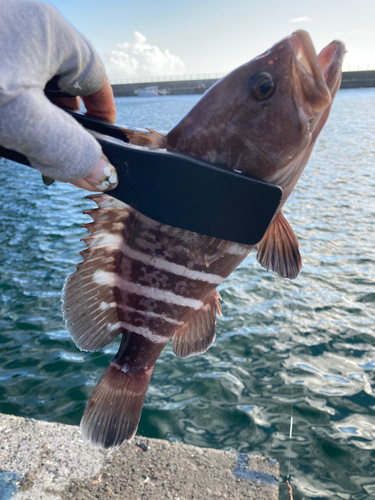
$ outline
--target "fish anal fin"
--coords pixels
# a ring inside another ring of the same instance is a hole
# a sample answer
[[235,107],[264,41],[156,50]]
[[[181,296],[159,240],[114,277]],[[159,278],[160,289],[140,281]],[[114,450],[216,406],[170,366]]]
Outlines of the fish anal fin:
[[283,277],[293,279],[297,277],[302,267],[302,262],[299,250],[299,243],[292,229],[282,213],[280,212],[276,217],[267,230],[262,240],[257,245],[257,259],[261,266]]
[[213,343],[216,337],[215,331],[216,315],[217,310],[221,317],[221,309],[217,299],[221,296],[215,291],[196,314],[189,320],[174,334],[173,341],[173,351],[179,357],[184,358],[205,352]]
[[135,130],[124,128],[120,130],[122,130],[131,144],[144,147],[147,147],[151,149],[161,149],[166,147],[166,136],[160,133],[146,127],[147,132],[140,130]]
[[103,449],[116,448],[126,441],[130,441],[134,436],[137,430],[140,417],[152,370],[148,370],[140,375],[128,375],[123,367],[112,361],[98,383],[86,407],[81,423],[81,431],[84,438],[90,441],[93,445]]

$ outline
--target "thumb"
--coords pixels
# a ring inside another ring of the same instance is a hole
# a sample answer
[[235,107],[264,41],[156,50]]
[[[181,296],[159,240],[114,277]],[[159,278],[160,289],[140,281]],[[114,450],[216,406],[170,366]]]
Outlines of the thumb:
[[[102,154],[100,145],[87,131],[65,112],[52,104],[45,96],[42,90],[35,88],[29,88],[1,108],[0,133],[0,140],[2,145],[26,155],[32,165],[44,175],[63,182],[75,182],[86,177],[94,171],[94,183],[98,182],[98,170],[111,167],[105,157],[101,158]],[[112,172],[103,176],[109,177],[116,172],[112,166]]]
[[72,183],[76,186],[89,191],[108,191],[115,188],[118,183],[118,178],[117,173],[115,169],[109,162],[103,153],[98,162],[92,171],[84,178]]

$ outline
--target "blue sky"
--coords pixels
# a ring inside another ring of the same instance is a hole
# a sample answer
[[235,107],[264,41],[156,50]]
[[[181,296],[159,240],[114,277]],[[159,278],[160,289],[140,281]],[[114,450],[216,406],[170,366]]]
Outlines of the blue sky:
[[355,65],[370,65],[375,70],[375,0],[369,0],[290,0],[256,0],[157,0],[140,0],[131,2],[127,0],[48,0],[53,6],[91,42],[104,60],[111,80],[128,77],[207,73],[224,73],[246,62],[265,50],[280,39],[297,29],[304,29],[309,32],[318,51],[334,39],[340,39],[346,44],[348,51],[344,65],[353,69]]

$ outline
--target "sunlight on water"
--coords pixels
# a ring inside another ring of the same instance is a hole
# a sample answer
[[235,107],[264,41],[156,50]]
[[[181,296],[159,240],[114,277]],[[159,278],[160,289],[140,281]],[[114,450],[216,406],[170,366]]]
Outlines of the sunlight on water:
[[[327,498],[361,500],[375,497],[375,401],[372,389],[375,366],[374,312],[375,308],[375,244],[374,231],[375,209],[375,89],[339,91],[330,119],[323,131],[304,174],[285,208],[285,214],[299,239],[304,266],[299,278],[292,283],[261,269],[252,254],[219,289],[223,299],[223,319],[218,321],[216,344],[204,355],[181,360],[175,357],[169,344],[157,363],[147,396],[139,429],[140,434],[202,446],[256,453],[280,460],[282,480],[287,476],[289,459],[295,500]],[[74,271],[84,245],[80,240],[87,232],[79,227],[90,219],[81,213],[92,205],[81,191],[69,185],[59,184],[46,188],[33,170],[2,160],[0,174],[2,189],[0,245],[0,412],[78,425],[89,395],[116,350],[115,342],[99,353],[79,352],[65,330],[60,311],[60,296],[65,277]],[[119,123],[168,131],[197,101],[197,96],[170,96],[150,99],[128,98],[117,99]],[[292,443],[288,440],[292,406],[294,420]],[[280,486],[280,499],[287,500],[288,496],[285,485]],[[14,186],[14,168],[19,172]]]

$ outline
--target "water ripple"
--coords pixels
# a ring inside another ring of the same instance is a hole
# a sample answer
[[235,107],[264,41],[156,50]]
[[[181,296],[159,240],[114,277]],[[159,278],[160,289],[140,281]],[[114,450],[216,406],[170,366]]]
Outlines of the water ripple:
[[[375,335],[374,331],[375,271],[374,225],[375,207],[374,145],[375,129],[375,89],[340,90],[331,116],[316,146],[306,171],[285,208],[285,214],[300,241],[304,266],[301,276],[293,283],[261,270],[252,254],[219,289],[223,299],[223,319],[217,323],[217,339],[207,354],[182,360],[175,357],[169,344],[156,364],[138,431],[144,435],[245,453],[252,452],[273,457],[280,461],[282,478],[290,471],[295,499],[330,499],[361,500],[375,498],[375,401],[372,389],[375,376]],[[65,331],[60,311],[60,292],[66,277],[80,260],[78,252],[86,246],[78,240],[87,234],[80,226],[90,220],[81,212],[93,206],[80,190],[66,184],[56,184],[46,189],[36,171],[1,160],[0,180],[3,187],[0,223],[0,402],[2,412],[78,425],[86,402],[97,381],[117,349],[116,341],[98,353],[80,353]],[[197,96],[171,96],[148,100],[118,98],[119,123],[168,131],[196,101]],[[287,489],[281,485],[280,500],[288,500]],[[294,417],[293,436],[289,441],[291,411]],[[12,182],[14,168],[18,171],[18,186]]]

